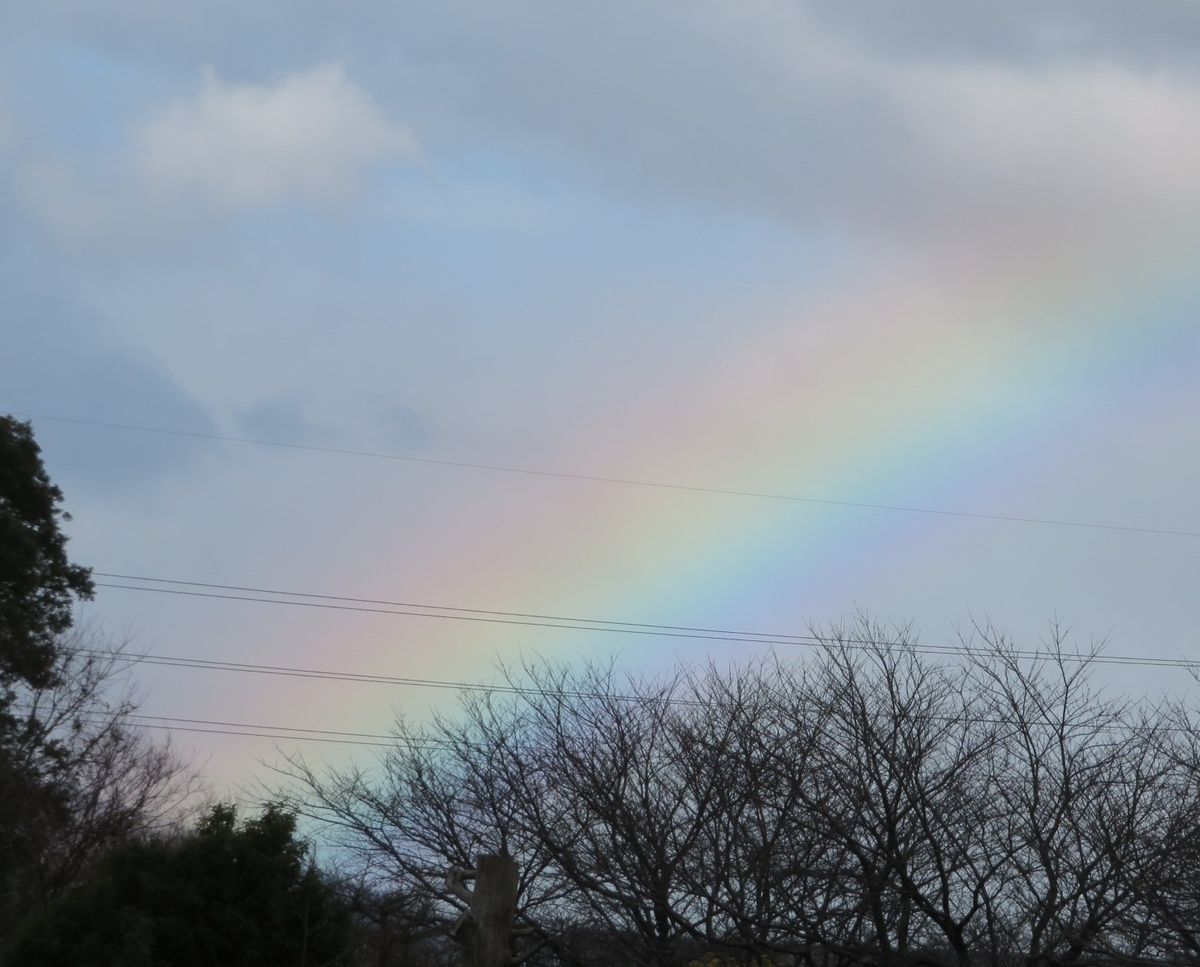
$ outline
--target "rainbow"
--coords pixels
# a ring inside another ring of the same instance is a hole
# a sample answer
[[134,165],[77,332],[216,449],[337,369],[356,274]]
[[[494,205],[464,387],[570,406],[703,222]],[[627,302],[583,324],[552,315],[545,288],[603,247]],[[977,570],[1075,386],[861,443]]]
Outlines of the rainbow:
[[[1034,467],[1079,429],[1079,400],[1110,393],[1131,373],[1144,378],[1169,370],[1174,347],[1193,330],[1200,290],[1178,245],[1170,257],[1104,258],[1088,252],[1042,258],[1038,253],[942,260],[936,273],[905,269],[858,286],[843,282],[822,298],[747,328],[748,337],[704,372],[671,374],[663,405],[630,430],[583,436],[577,453],[563,456],[556,469],[755,491],[977,511],[1007,512],[996,482],[1019,467]],[[946,519],[824,505],[532,478],[496,482],[480,480],[480,501],[463,510],[451,531],[425,542],[436,550],[424,563],[419,588],[376,581],[373,594],[481,607],[679,624],[716,623],[780,632],[805,632],[810,620],[829,620],[825,596],[832,584],[904,567],[932,527],[964,526]],[[478,678],[497,659],[535,652],[558,658],[600,657],[619,649],[627,661],[746,655],[746,645],[660,640],[404,619],[412,624],[378,629],[343,664],[408,674]]]

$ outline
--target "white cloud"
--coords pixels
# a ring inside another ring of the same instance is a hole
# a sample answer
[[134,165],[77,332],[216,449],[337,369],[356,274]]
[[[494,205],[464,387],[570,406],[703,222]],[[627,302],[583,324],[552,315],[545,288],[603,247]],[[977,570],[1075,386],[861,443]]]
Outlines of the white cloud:
[[[1151,67],[1140,57],[1097,56],[1102,25],[1087,5],[1072,3],[1072,16],[1033,18],[1031,25],[1002,11],[962,15],[937,43],[920,39],[932,20],[883,17],[899,34],[885,44],[884,25],[837,29],[809,6],[785,0],[699,1],[685,7],[620,0],[601,8],[562,8],[551,0],[521,0],[502,15],[468,0],[429,0],[398,35],[404,46],[454,79],[432,93],[461,116],[475,118],[486,136],[515,135],[530,143],[569,149],[610,185],[650,198],[673,197],[746,210],[801,224],[829,221],[904,233],[961,229],[1019,231],[1023,225],[1039,238],[1048,222],[1057,221],[1060,235],[1096,229],[1119,234],[1136,223],[1194,218],[1200,202],[1200,114],[1200,71],[1168,60]],[[986,27],[1002,28],[1006,41],[993,43]],[[1154,37],[1170,40],[1169,24],[1160,22]]]
[[[231,3],[211,29],[221,31],[219,70],[136,132],[114,167],[114,190],[94,191],[87,158],[62,164],[86,189],[72,192],[53,171],[38,174],[35,200],[57,226],[111,221],[186,227],[241,206],[291,197],[322,201],[367,191],[372,167],[416,157],[412,133],[387,116],[418,117],[432,159],[444,145],[482,147],[490,158],[509,153],[579,161],[602,188],[653,201],[678,200],[747,212],[805,226],[829,223],[899,236],[964,231],[983,234],[1125,235],[1127,228],[1193,221],[1200,206],[1199,71],[1164,55],[1151,66],[1146,52],[1188,33],[1171,18],[1199,19],[1177,1],[1128,57],[1088,3],[1070,0],[1071,16],[1017,17],[1004,9],[959,16],[950,0],[928,0],[929,17],[873,18],[824,0],[744,0],[738,5],[702,0],[681,7],[619,0],[605,7],[564,7],[550,0],[518,0],[503,13],[468,0],[417,0],[385,7],[355,24],[352,71],[370,76],[377,103],[332,63],[285,75],[270,84],[238,84],[227,79],[259,60],[279,66],[284,54],[256,18],[241,20],[245,5]],[[394,187],[382,201],[398,217],[478,220],[487,206],[456,185],[452,191]],[[310,12],[309,64],[317,61],[332,23]],[[885,0],[863,0],[874,11]]]
[[326,64],[284,77],[273,85],[229,84],[208,71],[197,95],[172,105],[142,131],[137,148],[137,168],[153,187],[170,191],[195,192],[214,202],[236,205],[267,202],[294,194],[312,200],[331,200],[351,195],[364,171],[374,165],[414,158],[419,150],[411,132],[383,117],[367,95],[347,78],[339,64]]
[[1052,195],[1062,204],[1164,211],[1200,204],[1200,187],[1194,173],[1200,169],[1200,122],[1194,108],[1200,97],[1200,86],[1194,78],[1156,76],[1103,65],[1073,65],[1033,71],[991,66],[904,70],[893,76],[892,91],[912,126],[914,139],[942,171],[959,171],[990,189],[1023,196],[1036,206]]

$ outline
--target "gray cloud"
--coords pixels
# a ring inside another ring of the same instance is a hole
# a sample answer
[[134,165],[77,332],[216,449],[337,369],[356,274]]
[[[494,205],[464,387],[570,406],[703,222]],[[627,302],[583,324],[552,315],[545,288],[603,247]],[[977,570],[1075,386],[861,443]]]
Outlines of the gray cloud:
[[382,393],[372,393],[364,397],[347,399],[341,408],[347,415],[348,423],[336,426],[323,425],[311,415],[319,405],[312,398],[293,395],[264,397],[241,409],[235,416],[239,434],[258,439],[319,446],[358,447],[390,452],[409,453],[428,450],[435,436],[431,419],[420,410]]
[[368,399],[369,422],[376,445],[404,452],[424,451],[429,449],[436,439],[435,426],[427,414],[416,408],[382,394],[375,394]]
[[258,439],[301,444],[321,444],[320,428],[308,417],[308,407],[304,400],[274,396],[258,400],[241,410],[237,415],[238,432],[243,435]]
[[[546,29],[569,35],[572,26],[607,22],[616,30],[636,35],[654,21],[682,23],[705,7],[705,3],[675,2],[622,3],[590,11],[580,6],[519,2],[500,9],[468,0],[422,1],[399,5],[382,0],[359,0],[333,6],[320,0],[265,0],[256,4],[217,0],[200,7],[166,7],[155,0],[112,0],[100,7],[88,0],[45,0],[16,7],[6,15],[14,30],[75,37],[117,49],[136,58],[177,62],[182,55],[217,64],[263,68],[328,56],[331,49],[401,50],[430,37],[449,39],[474,20],[492,23],[496,46],[519,44],[522,36],[533,40]],[[1079,56],[1144,67],[1192,63],[1200,28],[1200,11],[1192,0],[1159,0],[1152,4],[1131,4],[1124,0],[1062,0],[1053,4],[1024,0],[1002,4],[957,0],[911,0],[899,6],[891,0],[783,0],[767,3],[749,0],[727,9],[730,28],[744,27],[768,11],[798,11],[853,45],[869,48],[881,56],[962,60],[985,59],[1027,63]]]
[[1200,34],[1200,8],[1190,0],[1162,0],[1153,4],[1131,4],[1122,0],[1064,0],[1051,4],[1030,0],[1013,0],[1001,4],[955,0],[914,0],[901,6],[887,0],[858,0],[852,4],[833,0],[806,0],[804,5],[821,25],[879,55],[891,58],[1043,64],[1075,60],[1101,60],[1134,68],[1159,69],[1170,65],[1192,67]]
[[366,167],[388,161],[415,158],[417,145],[409,131],[381,116],[368,97],[347,78],[340,64],[328,63],[288,75],[271,84],[230,84],[207,70],[198,94],[175,103],[144,127],[139,138],[137,164],[141,176],[160,191],[197,193],[204,202],[242,206],[294,196],[320,201],[349,197]]
[[126,0],[97,17],[82,5],[64,0],[21,13],[27,29],[74,34],[133,56],[215,68],[223,76],[266,81],[339,57],[354,63],[355,75],[393,118],[418,113],[420,134],[435,156],[439,143],[535,150],[574,157],[599,184],[641,198],[731,208],[796,224],[827,223],[940,232],[964,223],[1005,225],[1030,219],[1038,236],[1057,218],[1064,233],[1122,228],[1134,217],[1176,216],[1200,153],[1200,123],[1192,118],[1200,81],[1182,56],[1200,31],[1200,9],[1179,0],[1134,8],[1106,0],[1046,5],[955,4],[947,0],[903,5],[757,0],[679,4],[617,1],[601,6],[570,6],[539,0],[497,6],[462,0],[418,0],[402,5],[365,0],[348,10],[315,3],[215,4],[200,15],[164,18],[153,4]]
[[[22,256],[6,261],[0,272],[0,318],[3,322],[3,350],[0,354],[1,406],[18,415],[41,414],[209,430],[214,426],[204,406],[173,380],[162,363],[119,337],[110,322],[74,294],[68,272],[45,257],[29,251],[29,241]],[[139,488],[165,474],[178,473],[193,465],[197,450],[187,442],[135,433],[34,419],[53,476],[69,491],[80,489],[97,492]],[[17,248],[11,236],[0,244]]]

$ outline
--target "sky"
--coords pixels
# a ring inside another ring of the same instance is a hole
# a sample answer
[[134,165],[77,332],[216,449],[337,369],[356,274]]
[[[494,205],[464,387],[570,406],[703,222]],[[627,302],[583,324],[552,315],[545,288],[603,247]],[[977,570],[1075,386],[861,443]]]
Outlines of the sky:
[[[1200,67],[1200,9],[1190,0],[1025,2],[774,0],[562,4],[548,0],[407,2],[47,0],[0,8],[0,412],[32,417],[49,471],[65,492],[73,557],[103,573],[465,608],[802,635],[862,611],[943,644],[987,620],[1034,648],[1058,619],[1082,648],[1104,639],[1111,654],[1199,660],[1200,466]],[[449,681],[491,681],[501,661],[608,659],[638,671],[760,655],[768,644],[558,629],[100,588],[80,620],[141,653]],[[394,719],[453,707],[452,691],[144,665],[136,671],[146,714],[248,725],[382,733]],[[244,789],[281,750],[339,762],[369,749],[180,731],[174,739],[224,791]],[[1110,686],[1153,695],[1188,687],[1180,668],[1101,668]]]

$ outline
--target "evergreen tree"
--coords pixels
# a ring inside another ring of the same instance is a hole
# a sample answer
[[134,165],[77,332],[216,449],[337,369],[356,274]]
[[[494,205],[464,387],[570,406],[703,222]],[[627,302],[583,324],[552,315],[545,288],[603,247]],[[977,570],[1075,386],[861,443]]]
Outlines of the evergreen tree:
[[90,598],[93,588],[88,569],[68,561],[62,523],[70,519],[62,509],[62,492],[49,480],[30,424],[0,415],[0,939],[9,933],[17,921],[76,881],[99,852],[155,822],[188,792],[187,780],[166,744],[154,743],[130,722],[137,705],[119,686],[128,663],[95,628],[72,629],[74,600]]
[[90,876],[28,920],[9,949],[6,963],[26,967],[270,967],[274,965],[326,965],[347,962],[351,938],[351,918],[345,905],[311,862],[306,845],[296,837],[294,814],[270,805],[259,816],[238,823],[233,806],[217,805],[190,834],[130,842],[114,849],[94,868]]
[[67,560],[66,539],[59,524],[71,518],[61,509],[62,493],[48,478],[30,424],[4,415],[0,419],[0,688],[5,694],[16,681],[37,687],[46,685],[52,676],[58,637],[71,626],[73,598],[90,598],[94,590],[88,569]]

